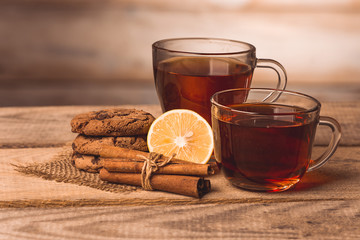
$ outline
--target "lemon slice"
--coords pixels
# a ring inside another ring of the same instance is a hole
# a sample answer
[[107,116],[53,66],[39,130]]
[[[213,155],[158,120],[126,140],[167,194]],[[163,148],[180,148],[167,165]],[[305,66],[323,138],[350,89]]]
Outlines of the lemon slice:
[[182,109],[176,109],[164,113],[153,122],[149,130],[147,138],[147,142],[150,152],[154,152],[162,154],[169,157],[174,153],[176,154],[176,158],[191,162],[204,164],[208,162],[212,154],[214,146],[213,133],[210,126],[206,120],[194,111]]

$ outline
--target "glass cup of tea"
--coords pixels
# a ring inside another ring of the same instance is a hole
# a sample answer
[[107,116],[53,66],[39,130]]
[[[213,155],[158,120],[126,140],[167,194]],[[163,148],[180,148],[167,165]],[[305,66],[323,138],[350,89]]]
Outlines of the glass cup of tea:
[[[341,137],[341,129],[339,124],[334,118],[319,116],[321,105],[315,98],[301,93],[281,90],[258,88],[246,88],[244,89],[234,89],[217,92],[211,97],[212,123],[215,147],[214,151],[216,160],[220,165],[225,176],[233,185],[247,190],[275,192],[287,190],[299,182],[305,173],[321,167],[334,153]],[[312,149],[317,125],[326,125],[331,129],[332,133],[329,145],[324,153],[317,159],[311,160]],[[271,96],[277,96],[274,100]]]
[[287,81],[287,76],[284,68],[281,64],[274,60],[268,59],[260,59],[256,58],[256,50],[253,45],[243,42],[223,39],[205,38],[180,38],[176,39],[166,39],[155,42],[152,46],[153,66],[156,89],[163,112],[174,109],[189,109],[198,113],[211,124],[211,110],[210,97],[216,92],[227,89],[240,88],[246,88],[250,87],[254,70],[256,67],[263,68],[270,68],[276,71],[277,75],[277,89],[285,89]]

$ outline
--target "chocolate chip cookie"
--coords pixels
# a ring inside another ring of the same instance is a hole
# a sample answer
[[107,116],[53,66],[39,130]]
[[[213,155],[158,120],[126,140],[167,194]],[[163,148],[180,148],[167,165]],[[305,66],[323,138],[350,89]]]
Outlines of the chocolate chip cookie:
[[142,151],[148,151],[146,139],[146,135],[133,136],[125,137],[92,137],[86,136],[79,134],[73,142],[72,147],[75,152],[83,154],[92,155],[99,155],[100,150],[103,145],[109,146],[113,146],[131,149]]
[[151,114],[141,110],[131,109],[113,108],[115,109],[109,109],[98,111],[94,111],[80,114],[75,116],[71,121],[72,132],[79,133],[90,136],[123,136],[146,135],[149,129],[151,124],[155,119]]
[[103,166],[102,160],[97,156],[85,155],[77,153],[74,152],[71,160],[73,165],[78,169],[89,172],[93,172],[94,173],[99,172],[99,171]]

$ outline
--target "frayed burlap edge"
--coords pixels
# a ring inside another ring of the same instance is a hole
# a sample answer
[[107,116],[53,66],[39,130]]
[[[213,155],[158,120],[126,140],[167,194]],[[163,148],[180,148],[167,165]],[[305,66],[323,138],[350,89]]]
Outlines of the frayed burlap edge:
[[78,169],[72,164],[71,159],[72,153],[72,149],[70,144],[66,144],[58,154],[53,157],[50,161],[43,163],[35,163],[28,165],[22,166],[18,165],[14,165],[16,171],[29,175],[40,177],[44,179],[54,181],[74,184],[83,186],[87,186],[93,188],[105,191],[117,193],[126,193],[135,191],[140,188],[136,187],[127,185],[110,183],[101,180],[98,173],[91,173],[83,171]]

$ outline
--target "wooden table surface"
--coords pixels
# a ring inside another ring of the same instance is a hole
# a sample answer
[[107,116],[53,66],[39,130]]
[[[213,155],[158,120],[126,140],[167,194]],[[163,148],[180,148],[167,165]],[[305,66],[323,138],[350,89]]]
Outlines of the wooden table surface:
[[[332,115],[338,119],[343,127],[343,138],[337,151],[327,164],[318,170],[307,174],[297,187],[289,191],[281,193],[256,193],[240,190],[230,186],[220,175],[213,178],[214,192],[199,200],[167,193],[137,191],[129,194],[111,193],[84,186],[46,180],[14,171],[13,165],[47,162],[62,150],[64,146],[75,138],[76,134],[71,133],[69,123],[72,117],[78,113],[105,108],[105,106],[30,107],[0,108],[0,239],[190,239],[342,239],[360,239],[360,138],[357,134],[360,127],[355,121],[360,118],[358,101],[340,104],[323,104],[322,115]],[[156,116],[161,113],[158,105],[124,106],[147,110]],[[316,146],[315,151],[319,153],[324,150],[324,146]],[[324,139],[317,139],[321,145]]]

